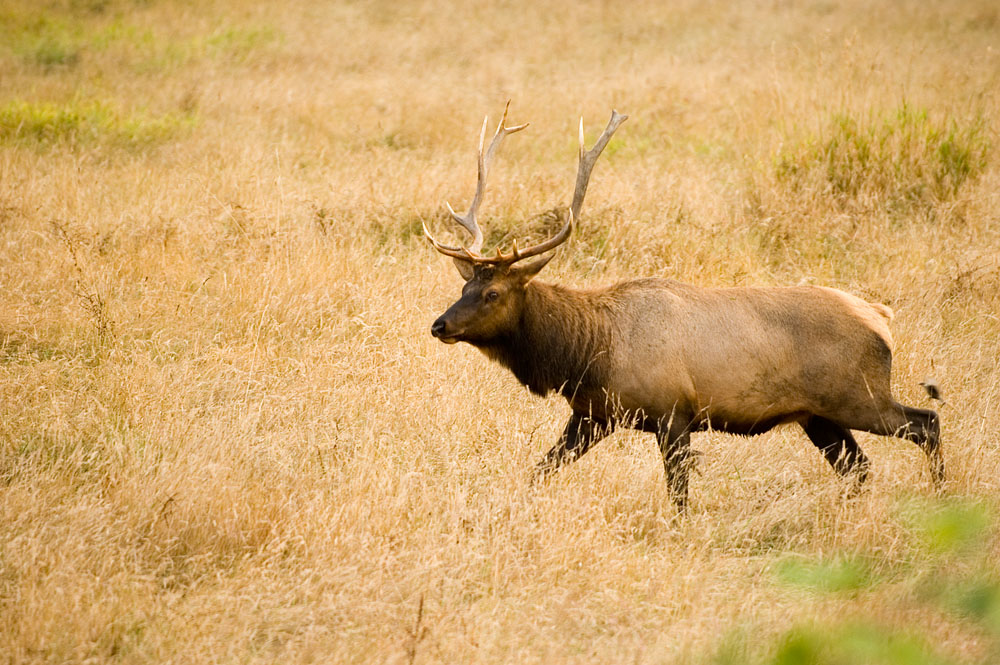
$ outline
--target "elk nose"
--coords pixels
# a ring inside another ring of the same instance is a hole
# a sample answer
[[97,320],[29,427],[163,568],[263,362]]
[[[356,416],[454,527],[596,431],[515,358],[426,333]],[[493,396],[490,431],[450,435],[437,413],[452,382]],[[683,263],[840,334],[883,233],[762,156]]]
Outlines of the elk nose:
[[438,338],[445,334],[446,328],[446,324],[442,317],[434,321],[431,327],[431,333],[434,337]]

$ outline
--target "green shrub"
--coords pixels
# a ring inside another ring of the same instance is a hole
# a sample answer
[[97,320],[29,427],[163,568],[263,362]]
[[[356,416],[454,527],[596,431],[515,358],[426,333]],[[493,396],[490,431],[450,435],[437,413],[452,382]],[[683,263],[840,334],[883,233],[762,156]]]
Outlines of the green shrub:
[[180,131],[193,125],[196,121],[192,115],[171,113],[160,115],[153,115],[143,111],[123,114],[108,104],[100,101],[72,102],[61,104],[28,102],[23,100],[14,100],[0,106],[0,144],[32,144],[37,146],[59,144],[82,144],[103,143],[119,147],[138,148],[162,142],[171,138]]
[[123,11],[112,17],[103,11],[88,11],[72,7],[35,7],[26,3],[20,9],[0,10],[0,56],[9,53],[23,62],[49,69],[76,65],[92,56],[110,51],[118,55],[135,69],[148,72],[184,65],[203,59],[226,59],[235,63],[244,63],[274,45],[283,43],[284,35],[271,25],[226,25],[206,34],[170,34],[162,30],[142,28],[128,20],[129,13]]
[[967,665],[1000,662],[1000,572],[993,554],[995,545],[993,512],[980,501],[953,498],[944,500],[912,500],[901,503],[899,515],[909,534],[909,557],[882,562],[884,574],[875,574],[877,555],[852,553],[812,559],[807,557],[785,558],[771,569],[778,582],[824,598],[831,594],[861,596],[882,586],[883,591],[895,589],[900,593],[898,602],[922,614],[946,613],[984,636],[985,657],[945,656],[923,635],[924,626],[888,627],[866,620],[864,616],[842,618],[825,624],[803,623],[792,626],[768,645],[751,645],[745,640],[723,639],[709,661],[717,665],[907,665]]
[[811,189],[832,197],[846,205],[893,210],[907,210],[954,198],[963,185],[985,169],[989,146],[985,124],[980,117],[964,123],[954,119],[936,121],[924,110],[917,110],[904,102],[901,107],[887,114],[858,117],[845,113],[835,114],[820,137],[802,142],[779,154],[776,161],[776,174],[779,181],[796,190]]

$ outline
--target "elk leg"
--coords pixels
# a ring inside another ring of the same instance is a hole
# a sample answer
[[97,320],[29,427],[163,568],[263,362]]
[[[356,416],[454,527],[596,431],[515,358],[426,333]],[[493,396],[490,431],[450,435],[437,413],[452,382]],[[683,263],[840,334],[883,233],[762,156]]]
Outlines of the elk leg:
[[535,467],[535,480],[541,480],[556,472],[559,468],[574,461],[585,454],[593,445],[605,437],[613,431],[613,426],[607,422],[573,412],[558,441]]
[[680,512],[686,512],[688,497],[688,480],[694,457],[690,447],[690,428],[688,423],[679,422],[672,417],[657,431],[657,438],[663,459],[666,478],[669,490]]
[[869,469],[869,460],[855,440],[850,431],[827,419],[817,416],[812,416],[802,425],[807,435],[814,445],[818,448],[832,468],[842,477],[853,475],[858,485],[864,483],[867,478]]
[[937,413],[931,410],[907,406],[896,403],[893,410],[897,415],[897,422],[891,425],[892,431],[887,433],[910,441],[916,444],[924,451],[928,458],[933,483],[937,488],[945,481],[944,465],[940,442],[940,425]]

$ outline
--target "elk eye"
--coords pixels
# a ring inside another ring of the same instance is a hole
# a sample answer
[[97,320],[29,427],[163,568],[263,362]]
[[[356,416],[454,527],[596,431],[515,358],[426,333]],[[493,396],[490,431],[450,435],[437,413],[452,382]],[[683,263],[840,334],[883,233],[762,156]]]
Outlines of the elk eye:
[[491,290],[486,292],[485,297],[486,302],[492,302],[496,301],[499,297],[499,292],[495,290]]

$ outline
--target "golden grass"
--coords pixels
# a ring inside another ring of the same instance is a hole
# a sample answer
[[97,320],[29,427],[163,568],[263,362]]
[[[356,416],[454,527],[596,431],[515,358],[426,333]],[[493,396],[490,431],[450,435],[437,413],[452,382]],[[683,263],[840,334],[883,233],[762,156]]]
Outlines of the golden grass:
[[[528,470],[556,437],[569,410],[560,400],[535,398],[469,347],[437,344],[428,325],[460,292],[456,274],[418,235],[424,218],[444,228],[443,200],[462,207],[474,188],[474,143],[481,118],[512,98],[512,120],[533,125],[507,142],[483,210],[493,240],[546,233],[543,211],[569,202],[578,116],[598,132],[613,106],[631,116],[597,168],[578,233],[547,269],[545,279],[590,286],[639,275],[668,276],[701,284],[827,284],[887,303],[897,311],[894,387],[904,402],[923,404],[918,381],[933,373],[949,403],[941,409],[950,493],[997,504],[1000,402],[1000,150],[1000,14],[992,2],[794,3],[471,3],[59,2],[10,1],[0,8],[0,222],[0,660],[11,662],[638,662],[761,662],[792,626],[859,621],[924,635],[935,650],[961,662],[985,662],[995,646],[977,624],[924,604],[911,580],[934,569],[899,515],[907,497],[930,495],[924,455],[901,441],[861,435],[874,466],[869,490],[851,501],[802,433],[789,427],[751,440],[704,433],[690,516],[676,521],[653,442],[644,435],[619,433],[535,493],[527,489]],[[896,582],[834,596],[796,592],[776,583],[773,569],[788,557],[834,557],[863,556]],[[969,169],[939,185],[935,170],[964,159]],[[884,125],[904,108],[916,114],[901,131]],[[859,161],[859,137],[881,146]]]

